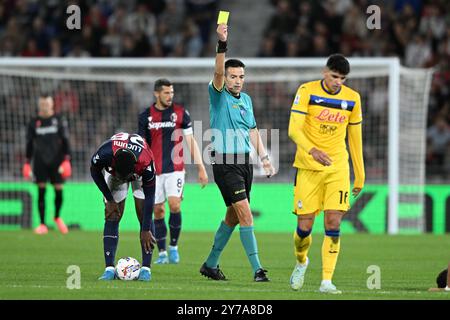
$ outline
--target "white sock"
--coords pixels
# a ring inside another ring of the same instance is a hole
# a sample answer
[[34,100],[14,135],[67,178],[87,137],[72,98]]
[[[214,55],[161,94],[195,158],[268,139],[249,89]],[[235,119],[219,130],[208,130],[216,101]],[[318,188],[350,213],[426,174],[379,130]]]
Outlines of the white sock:
[[330,280],[322,280],[321,285],[331,285],[332,283],[332,281]]
[[160,253],[159,251],[159,256],[163,256],[167,255],[167,251],[161,251]]
[[297,261],[297,265],[303,267],[307,266],[309,262],[309,259],[307,258],[305,263],[302,264]]
[[169,245],[169,248],[172,249],[177,250],[178,248],[178,246],[173,246]]

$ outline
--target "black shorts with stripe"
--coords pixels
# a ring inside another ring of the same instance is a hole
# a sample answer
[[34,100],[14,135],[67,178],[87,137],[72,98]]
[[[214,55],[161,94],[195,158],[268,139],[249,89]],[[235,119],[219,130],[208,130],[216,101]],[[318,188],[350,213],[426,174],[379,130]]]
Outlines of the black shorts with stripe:
[[217,154],[212,157],[212,163],[214,179],[222,195],[224,201],[227,207],[231,206],[231,204],[246,199],[250,202],[250,194],[253,177],[253,167],[250,163],[248,154],[236,155],[225,155]]

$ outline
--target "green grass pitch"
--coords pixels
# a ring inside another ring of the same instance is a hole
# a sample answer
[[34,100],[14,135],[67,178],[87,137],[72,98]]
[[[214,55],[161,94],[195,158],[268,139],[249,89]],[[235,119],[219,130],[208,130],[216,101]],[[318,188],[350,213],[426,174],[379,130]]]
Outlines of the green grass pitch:
[[[64,236],[52,230],[48,235],[38,236],[29,231],[0,231],[0,299],[156,299],[179,300],[213,299],[228,300],[362,299],[450,299],[450,293],[441,292],[429,293],[428,288],[435,286],[436,275],[449,263],[450,235],[410,235],[396,236],[356,234],[342,236],[341,251],[333,282],[344,292],[339,296],[322,295],[318,291],[321,275],[321,252],[322,235],[314,234],[312,247],[309,256],[311,261],[302,290],[296,292],[291,290],[288,283],[295,262],[293,254],[292,235],[287,233],[261,233],[256,231],[261,260],[265,268],[269,270],[270,283],[254,283],[251,269],[240,243],[239,234],[235,231],[221,258],[220,266],[230,281],[222,282],[212,281],[201,276],[198,272],[212,245],[213,233],[183,232],[180,244],[181,263],[177,265],[152,265],[152,282],[122,281],[101,282],[97,280],[103,271],[102,232],[73,231]],[[138,233],[120,233],[120,240],[116,261],[119,257],[132,256],[141,260]],[[78,265],[81,271],[81,289],[67,289],[66,284],[69,275],[66,269],[71,265]],[[372,275],[366,271],[370,265],[379,266],[381,273],[381,289],[367,289],[367,280]]]

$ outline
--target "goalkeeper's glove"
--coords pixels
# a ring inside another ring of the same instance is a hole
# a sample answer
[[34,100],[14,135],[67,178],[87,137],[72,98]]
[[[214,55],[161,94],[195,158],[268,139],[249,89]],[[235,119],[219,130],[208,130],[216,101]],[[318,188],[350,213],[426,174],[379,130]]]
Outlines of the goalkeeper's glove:
[[30,163],[27,160],[23,166],[22,170],[22,174],[25,179],[27,180],[31,179],[32,175],[32,171]]
[[59,167],[58,171],[64,179],[69,178],[71,175],[72,174],[72,170],[69,156],[66,156],[64,161],[63,161]]

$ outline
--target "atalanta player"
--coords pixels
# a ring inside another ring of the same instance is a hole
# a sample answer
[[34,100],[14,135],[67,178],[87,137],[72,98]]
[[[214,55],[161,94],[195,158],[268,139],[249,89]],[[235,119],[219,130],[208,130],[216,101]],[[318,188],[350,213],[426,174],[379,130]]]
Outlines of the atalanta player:
[[362,111],[360,94],[344,84],[350,71],[350,64],[342,54],[333,54],[328,59],[323,72],[323,79],[300,84],[292,105],[288,132],[290,139],[298,145],[293,166],[297,169],[294,190],[293,212],[297,217],[297,227],[294,233],[294,242],[296,265],[290,279],[290,285],[293,290],[300,290],[304,283],[305,273],[309,263],[308,254],[312,241],[311,233],[316,216],[324,210],[324,220],[325,234],[322,245],[322,281],[318,291],[335,295],[343,293],[331,282],[340,252],[340,228],[343,217],[350,208],[350,180],[349,157],[346,143],[347,139],[355,177],[352,193],[354,197],[358,196],[364,186],[365,176],[362,136]]
[[152,253],[155,241],[154,236],[154,228],[152,218],[155,194],[155,174],[152,151],[140,135],[121,132],[113,136],[102,144],[92,157],[90,171],[93,179],[100,190],[103,194],[105,203],[105,219],[103,243],[104,247],[104,255],[106,268],[99,280],[113,280],[115,276],[114,268],[115,254],[117,249],[119,236],[119,224],[124,211],[125,203],[130,183],[133,191],[137,216],[140,223],[140,239],[142,251],[142,266],[138,280],[145,281],[151,281],[151,265]]
[[[181,105],[173,103],[174,91],[172,83],[166,79],[160,79],[155,82],[154,91],[156,102],[139,115],[139,126],[138,133],[145,138],[155,157],[156,176],[155,217],[155,233],[159,254],[156,264],[179,263],[178,242],[181,230],[181,204],[185,175],[183,155],[183,136],[186,141],[191,154],[198,169],[198,182],[204,187],[208,182],[208,178],[197,143],[194,139],[190,116],[187,110]],[[169,205],[170,213],[169,221],[170,239],[169,251],[167,254],[166,245],[167,227],[165,221],[165,205],[166,199]]]
[[23,166],[22,173],[25,179],[31,179],[33,177],[38,187],[38,206],[40,218],[40,225],[33,231],[37,234],[47,234],[48,230],[45,220],[45,201],[46,185],[48,181],[54,186],[55,194],[55,212],[54,221],[61,233],[64,234],[68,233],[68,229],[64,222],[60,217],[60,213],[63,202],[63,184],[66,179],[71,176],[70,149],[67,124],[66,120],[62,116],[54,114],[54,101],[51,95],[45,94],[41,94],[38,101],[39,107],[38,116],[31,119],[28,125],[26,143],[26,161]]

